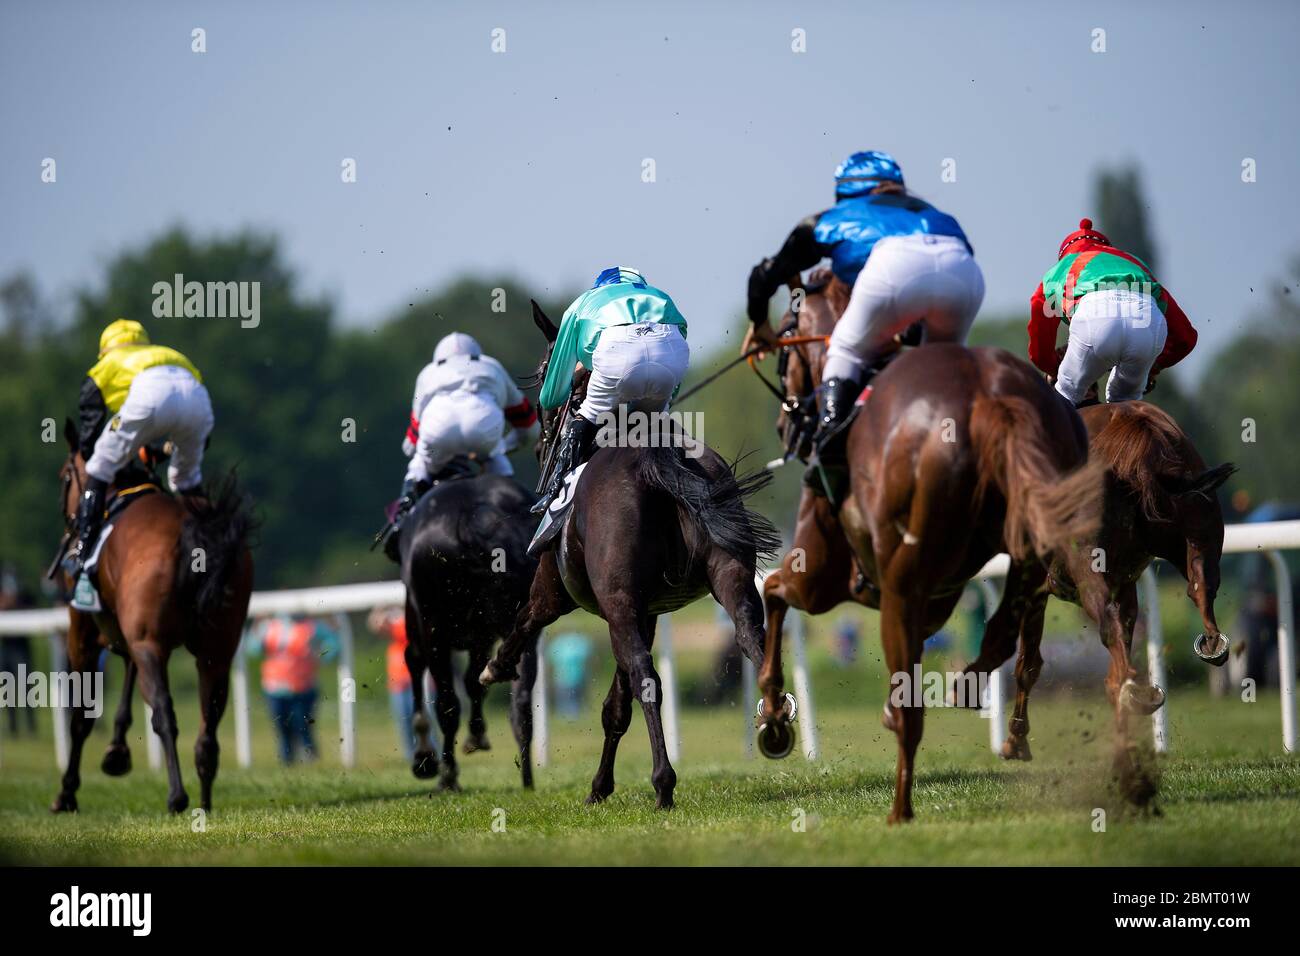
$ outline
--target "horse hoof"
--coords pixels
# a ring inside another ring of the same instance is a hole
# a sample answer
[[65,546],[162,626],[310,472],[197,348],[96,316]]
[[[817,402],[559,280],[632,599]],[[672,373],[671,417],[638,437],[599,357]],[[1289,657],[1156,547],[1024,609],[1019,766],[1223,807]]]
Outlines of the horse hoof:
[[419,779],[431,779],[437,775],[439,767],[438,758],[431,752],[422,752],[414,755],[411,767],[413,775]]
[[485,733],[479,735],[470,735],[465,741],[463,745],[463,752],[468,755],[480,751],[491,751],[491,745]]
[[887,702],[884,706],[882,716],[882,726],[887,730],[893,732],[897,732],[898,728],[894,712]]
[[1000,756],[1007,760],[1016,760],[1031,761],[1033,757],[1026,737],[1009,736],[1004,742],[1000,751]]
[[606,801],[611,794],[609,793],[603,793],[592,790],[584,801],[585,805],[591,806],[600,804]]
[[52,803],[49,809],[51,813],[74,813],[78,812],[78,806],[76,798],[74,794],[61,792]]
[[1120,705],[1129,712],[1146,715],[1150,715],[1160,708],[1165,702],[1165,692],[1156,685],[1141,685],[1131,679],[1125,681],[1120,690]]
[[795,743],[795,730],[786,722],[765,722],[758,730],[757,737],[758,749],[763,756],[769,759],[782,759],[786,757],[793,751]]
[[670,793],[658,795],[656,798],[656,810],[673,810],[674,804],[673,795]]
[[170,813],[175,814],[179,814],[184,812],[188,808],[189,802],[188,794],[181,790],[180,794],[174,797],[169,797],[167,805]]
[[132,767],[131,753],[127,746],[110,746],[105,752],[101,764],[101,771],[107,775],[116,777],[125,775],[131,771]]
[[479,676],[479,683],[484,686],[517,680],[519,676],[516,668],[512,665],[506,665],[491,659]]
[[[784,719],[788,722],[792,722],[796,719],[798,707],[796,698],[790,693],[785,693],[783,698],[784,702],[782,711]],[[763,719],[766,717],[766,709],[765,702],[761,697],[756,704],[756,714],[758,718]]]
[[1227,662],[1230,650],[1230,643],[1225,635],[1220,634],[1213,638],[1203,632],[1194,641],[1194,653],[1204,662],[1212,666],[1221,667]]
[[460,792],[461,788],[458,782],[455,778],[444,778],[439,781],[439,789],[444,792]]

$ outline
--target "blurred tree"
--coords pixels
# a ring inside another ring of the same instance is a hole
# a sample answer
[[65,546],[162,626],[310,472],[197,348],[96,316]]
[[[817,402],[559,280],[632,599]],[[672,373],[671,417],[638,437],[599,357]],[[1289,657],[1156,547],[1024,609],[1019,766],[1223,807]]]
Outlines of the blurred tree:
[[1147,214],[1149,207],[1144,195],[1139,171],[1135,165],[1110,170],[1102,169],[1096,174],[1094,185],[1095,225],[1110,238],[1116,246],[1141,258],[1158,278],[1159,268],[1157,251],[1149,232]]

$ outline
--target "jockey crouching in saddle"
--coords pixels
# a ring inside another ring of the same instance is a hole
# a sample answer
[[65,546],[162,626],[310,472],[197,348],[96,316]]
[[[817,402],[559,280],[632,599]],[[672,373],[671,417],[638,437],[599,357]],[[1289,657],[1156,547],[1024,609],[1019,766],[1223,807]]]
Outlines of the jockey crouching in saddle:
[[143,325],[133,320],[119,319],[109,324],[101,334],[98,359],[82,383],[79,402],[79,447],[86,460],[87,483],[79,501],[76,522],[76,541],[64,565],[75,581],[95,545],[104,519],[106,491],[118,471],[132,461],[142,447],[170,440],[172,448],[167,471],[169,489],[182,496],[203,497],[201,466],[206,443],[215,423],[210,398],[198,370],[184,355],[173,349],[151,344]]
[[546,410],[561,407],[569,397],[576,368],[579,363],[591,372],[584,400],[568,422],[555,451],[555,462],[542,498],[532,511],[542,513],[558,495],[566,475],[589,457],[602,418],[615,414],[619,406],[627,406],[628,412],[657,413],[665,411],[688,369],[687,322],[666,292],[648,284],[640,273],[627,267],[613,267],[600,272],[592,288],[577,298],[564,313],[539,396],[539,405]]
[[[1137,399],[1154,387],[1158,373],[1182,360],[1196,346],[1197,334],[1179,306],[1139,258],[1114,247],[1105,235],[1094,229],[1090,219],[1082,219],[1078,230],[1066,236],[1059,249],[1057,263],[1046,273],[1031,298],[1028,353],[1032,363],[1055,380],[1055,390],[1077,407],[1097,402],[1087,396],[1091,386],[1106,370],[1113,370],[1106,386],[1106,401],[1113,402]],[[1057,330],[1063,318],[1069,327],[1068,344],[1059,352],[1056,346]]]
[[820,495],[825,490],[818,472],[825,472],[838,486],[844,470],[845,421],[882,360],[896,348],[896,338],[918,321],[924,321],[925,342],[964,342],[984,296],[984,280],[971,246],[956,219],[908,192],[898,163],[887,153],[872,150],[854,153],[836,169],[836,205],[797,224],[776,256],[762,260],[750,273],[747,312],[752,325],[743,350],[761,342],[779,348],[779,341],[768,321],[768,300],[788,279],[830,257],[833,274],[852,289],[848,305],[833,329],[818,395],[819,423],[813,440],[816,458],[805,474],[805,484]]
[[[484,473],[509,476],[515,473],[506,453],[534,441],[539,431],[536,412],[498,360],[483,353],[479,343],[466,333],[454,332],[443,337],[436,346],[432,361],[417,375],[409,426],[401,448],[410,459],[395,514],[384,542],[387,555],[396,562],[401,524],[423,494],[430,489],[436,476],[457,456],[469,456],[480,462]],[[514,429],[510,443],[504,437],[507,423]]]

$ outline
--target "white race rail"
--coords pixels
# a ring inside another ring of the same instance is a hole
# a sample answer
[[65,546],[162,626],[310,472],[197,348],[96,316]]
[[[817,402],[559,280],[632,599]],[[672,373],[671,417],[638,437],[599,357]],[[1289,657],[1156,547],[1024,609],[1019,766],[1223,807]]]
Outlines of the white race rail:
[[[249,618],[296,613],[323,617],[336,615],[340,632],[339,679],[340,752],[344,767],[355,765],[355,684],[352,672],[353,636],[346,614],[405,603],[405,589],[399,580],[341,586],[254,593],[250,601]],[[1297,750],[1295,626],[1293,594],[1286,565],[1279,551],[1300,548],[1300,520],[1228,526],[1225,536],[1224,553],[1266,552],[1274,570],[1278,595],[1278,634],[1283,746],[1289,754]],[[803,754],[808,760],[817,759],[818,748],[809,670],[806,659],[802,615],[795,611],[787,619],[787,645],[793,665],[793,686],[798,702]],[[67,611],[63,608],[0,612],[0,635],[49,634],[55,667],[65,654],[60,636],[66,630]],[[673,761],[680,756],[675,659],[670,619],[661,622],[658,664],[663,688],[665,735]],[[232,692],[237,760],[242,767],[252,763],[247,669],[241,652],[234,663]],[[1148,660],[1153,681],[1164,685],[1163,638],[1159,620],[1153,572],[1148,570],[1142,590],[1148,621]],[[545,766],[548,749],[544,665],[539,644],[539,681],[534,697],[534,740],[538,766]],[[995,752],[1000,748],[1005,730],[1002,671],[991,674],[987,713],[990,720],[990,742]],[[976,579],[991,609],[995,605],[993,579],[1005,576],[1010,563],[1006,555],[998,555],[979,572]],[[66,763],[67,739],[66,714],[56,714],[55,749],[61,767]],[[1157,749],[1168,747],[1167,704],[1152,717]],[[756,699],[753,670],[746,660],[744,683],[747,700]],[[747,703],[743,708],[748,752],[752,753],[752,712]],[[149,740],[150,764],[159,766],[157,741]]]

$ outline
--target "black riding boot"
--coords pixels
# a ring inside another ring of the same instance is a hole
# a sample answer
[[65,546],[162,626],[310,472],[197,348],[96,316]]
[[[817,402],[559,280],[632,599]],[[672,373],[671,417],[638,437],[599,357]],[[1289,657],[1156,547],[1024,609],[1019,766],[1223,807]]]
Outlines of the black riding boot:
[[[845,449],[847,429],[842,427],[852,411],[861,387],[856,381],[846,378],[832,378],[825,381],[817,393],[821,412],[817,430],[813,438],[814,460],[805,472],[804,483],[818,494],[831,494],[838,500],[838,492],[845,470]],[[827,481],[836,484],[836,488],[826,488]]]
[[385,554],[394,562],[400,561],[399,549],[401,528],[406,517],[423,495],[432,485],[428,480],[418,480],[406,479],[403,484],[394,516],[383,539]]
[[70,575],[75,579],[81,574],[93,548],[102,526],[107,483],[94,477],[88,477],[86,485],[79,500],[76,521],[77,539],[68,557],[69,562],[68,566]]
[[562,486],[564,478],[590,455],[593,441],[598,427],[581,415],[576,415],[569,422],[556,450],[556,458],[549,482],[542,494],[542,498],[531,509],[531,513],[538,514],[544,512],[558,494]]

